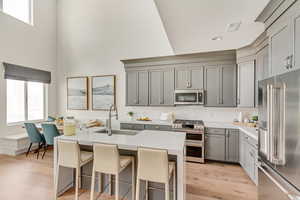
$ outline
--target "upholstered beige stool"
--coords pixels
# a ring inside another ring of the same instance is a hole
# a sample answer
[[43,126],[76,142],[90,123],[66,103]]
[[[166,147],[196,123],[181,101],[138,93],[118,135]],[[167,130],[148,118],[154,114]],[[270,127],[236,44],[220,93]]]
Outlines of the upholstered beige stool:
[[59,174],[59,170],[60,166],[77,169],[76,170],[76,174],[75,193],[75,200],[78,200],[78,190],[80,186],[81,188],[81,167],[89,162],[93,160],[93,152],[81,151],[78,143],[77,142],[69,141],[58,141],[58,158],[57,171],[55,179],[55,199],[57,199],[57,191]]
[[176,199],[176,181],[175,162],[168,162],[168,154],[167,150],[156,149],[144,148],[138,148],[138,158],[137,177],[136,196],[136,200],[139,200],[140,192],[140,181],[142,180],[146,181],[146,199],[148,200],[148,182],[154,182],[163,183],[165,186],[165,200],[169,200],[170,196],[170,192],[169,183],[173,174],[173,199]]
[[[132,200],[134,200],[135,188],[135,161],[133,156],[120,156],[119,153],[117,145],[111,144],[94,144],[94,161],[92,174],[91,195],[90,199],[92,200],[94,199],[95,181],[95,172],[100,173],[100,178],[102,173],[111,175],[115,175],[115,200],[119,200],[119,173],[123,171],[127,166],[132,163]],[[98,180],[101,181],[101,178]]]

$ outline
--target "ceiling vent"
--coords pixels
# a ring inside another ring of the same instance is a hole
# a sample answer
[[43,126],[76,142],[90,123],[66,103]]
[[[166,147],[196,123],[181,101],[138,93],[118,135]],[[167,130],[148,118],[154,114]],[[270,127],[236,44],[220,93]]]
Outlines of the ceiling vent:
[[217,37],[213,37],[212,40],[215,41],[220,41],[224,38],[221,36],[215,36]]
[[227,32],[234,32],[239,30],[241,23],[242,22],[235,22],[237,23],[232,23],[227,26]]

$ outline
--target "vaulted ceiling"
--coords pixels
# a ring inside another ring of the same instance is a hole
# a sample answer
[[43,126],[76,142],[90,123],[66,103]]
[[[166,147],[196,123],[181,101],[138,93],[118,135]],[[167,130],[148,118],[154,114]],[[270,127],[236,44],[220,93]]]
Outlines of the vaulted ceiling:
[[[260,23],[255,22],[255,19],[267,4],[270,0],[170,0],[154,0],[170,43],[173,49],[175,54],[182,54],[209,51],[236,49],[247,45],[254,41],[264,30],[264,25]],[[228,25],[232,23],[238,23],[241,22],[239,29],[234,32],[228,32],[227,29]],[[212,37],[221,36],[223,40],[212,40]]]

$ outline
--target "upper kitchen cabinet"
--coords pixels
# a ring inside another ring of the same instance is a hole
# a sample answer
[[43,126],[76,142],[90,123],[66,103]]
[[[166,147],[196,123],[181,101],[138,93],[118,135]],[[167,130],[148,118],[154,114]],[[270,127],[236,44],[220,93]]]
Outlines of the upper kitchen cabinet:
[[255,61],[253,60],[251,61],[240,63],[238,65],[238,97],[237,99],[238,107],[254,107],[255,105]]
[[267,45],[260,49],[259,49],[256,55],[256,80],[259,81],[265,79],[269,77],[269,46]]
[[126,76],[126,106],[175,106],[174,101],[175,90],[204,90],[204,73],[206,73],[205,93],[207,93],[207,98],[206,100],[207,106],[228,107],[232,107],[236,106],[236,51],[231,50],[226,51],[181,55],[160,57],[123,60]]
[[274,75],[278,75],[286,72],[289,71],[291,59],[291,53],[292,48],[290,40],[291,40],[291,27],[288,20],[285,23],[279,24],[275,27],[272,28],[274,29],[270,35],[269,39],[270,49],[270,58],[271,74]]
[[174,105],[174,69],[172,68],[169,68],[165,69],[149,70],[149,105],[156,106],[160,106],[165,105],[167,106]]
[[204,70],[204,78],[205,98],[206,96],[205,104],[206,106],[215,107],[235,107],[236,105],[236,65],[232,64],[233,65],[220,65],[206,66]]
[[126,74],[126,94],[127,92],[126,99],[127,97],[126,105],[131,106],[144,106],[148,105],[148,82],[149,84],[148,77],[148,71],[128,71]]
[[203,89],[203,67],[201,66],[197,67],[177,67],[175,70],[175,85],[176,89]]
[[290,71],[300,68],[300,1],[292,0],[282,0],[280,4],[276,6],[273,6],[279,1],[271,1],[267,7],[263,11],[257,19],[257,21],[263,22],[267,29],[267,34],[269,38],[269,68],[270,76],[274,76]]

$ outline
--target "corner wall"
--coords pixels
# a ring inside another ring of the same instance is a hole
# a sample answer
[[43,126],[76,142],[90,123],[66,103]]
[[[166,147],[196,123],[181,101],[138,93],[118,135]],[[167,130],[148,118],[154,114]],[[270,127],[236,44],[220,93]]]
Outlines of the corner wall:
[[6,81],[3,77],[3,67],[2,62],[8,62],[45,70],[52,72],[52,82],[49,86],[48,103],[49,105],[48,110],[49,114],[56,114],[56,0],[45,0],[41,1],[34,1],[34,26],[29,25],[10,16],[0,11],[0,88],[0,137],[25,131],[19,126],[7,126],[6,121]]

